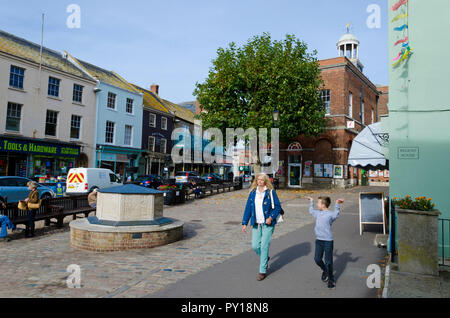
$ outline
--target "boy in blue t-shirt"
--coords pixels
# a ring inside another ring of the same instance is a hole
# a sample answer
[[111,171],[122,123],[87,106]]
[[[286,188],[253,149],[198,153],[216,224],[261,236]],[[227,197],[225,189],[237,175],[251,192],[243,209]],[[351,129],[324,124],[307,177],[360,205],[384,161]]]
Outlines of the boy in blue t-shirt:
[[[314,198],[308,197],[310,204],[309,213],[316,219],[315,232],[316,237],[315,258],[314,257],[316,263],[322,270],[322,282],[328,282],[328,288],[335,288],[335,281],[333,273],[333,246],[332,223],[340,216],[340,205],[345,201],[342,199],[337,199],[334,212],[328,210],[332,200],[328,197],[318,197],[318,210],[314,210]],[[325,264],[323,261],[323,255],[325,252]]]

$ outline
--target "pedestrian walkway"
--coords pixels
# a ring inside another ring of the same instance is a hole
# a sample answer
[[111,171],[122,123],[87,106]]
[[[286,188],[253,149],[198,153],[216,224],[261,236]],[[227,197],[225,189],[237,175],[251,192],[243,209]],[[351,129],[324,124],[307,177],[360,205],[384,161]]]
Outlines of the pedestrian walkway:
[[[250,234],[244,236],[241,231],[242,215],[249,189],[225,193],[165,209],[165,215],[185,221],[184,240],[172,244],[151,249],[125,251],[109,253],[94,253],[70,249],[70,233],[67,226],[62,230],[46,230],[33,239],[16,239],[8,243],[0,243],[0,253],[5,256],[0,264],[0,297],[149,297],[177,283],[183,284],[182,297],[193,297],[185,283],[193,279],[195,274],[208,275],[209,271],[225,267],[217,277],[224,281],[233,281],[239,271],[249,282],[249,288],[256,280],[257,258],[253,256],[251,251]],[[263,284],[277,281],[276,276],[282,277],[275,284],[281,285],[286,274],[295,273],[294,268],[305,269],[304,281],[298,278],[295,284],[285,284],[286,291],[296,291],[298,297],[303,295],[302,290],[317,289],[316,295],[321,296],[322,286],[309,285],[308,281],[314,282],[319,273],[312,263],[313,218],[308,213],[308,203],[305,197],[309,195],[317,197],[320,193],[300,190],[296,191],[279,190],[279,196],[285,210],[287,221],[276,229],[271,252],[273,273]],[[341,268],[337,291],[345,286],[362,285],[366,263],[376,262],[383,251],[372,246],[373,233],[368,233],[362,238],[355,234],[358,230],[357,222],[358,216],[357,201],[358,191],[374,191],[369,188],[357,188],[348,190],[329,190],[320,194],[329,193],[334,201],[339,195],[347,199],[342,219],[336,222],[337,232],[348,231],[336,245],[336,269]],[[81,289],[67,289],[66,279],[69,275],[67,268],[71,263],[81,267]],[[257,297],[257,290],[245,289],[248,293],[243,297]],[[224,284],[222,291],[236,297],[229,288]],[[229,267],[227,262],[237,262],[240,268]],[[371,296],[376,293],[360,289]],[[356,280],[348,280],[344,277],[352,277]]]
[[[367,287],[366,281],[369,274],[365,271],[370,264],[380,264],[386,254],[386,250],[374,246],[375,233],[365,232],[363,236],[359,236],[358,202],[355,198],[356,191],[354,189],[342,194],[346,199],[341,216],[333,225],[335,241],[334,258],[334,267],[337,284],[336,289],[329,290],[326,284],[321,281],[321,271],[314,262],[314,224],[310,224],[303,227],[272,241],[270,250],[271,260],[267,278],[261,282],[256,281],[258,270],[258,258],[253,251],[248,251],[242,254],[172,285],[157,293],[146,295],[150,297],[201,297],[271,298],[275,297],[286,298],[311,297],[376,297],[380,294],[378,289],[371,289]],[[287,203],[288,209],[298,203]],[[285,224],[281,224],[275,231],[281,230]],[[336,195],[332,195],[332,199],[336,200]],[[305,209],[303,204],[297,207]],[[250,241],[250,234],[246,239]]]

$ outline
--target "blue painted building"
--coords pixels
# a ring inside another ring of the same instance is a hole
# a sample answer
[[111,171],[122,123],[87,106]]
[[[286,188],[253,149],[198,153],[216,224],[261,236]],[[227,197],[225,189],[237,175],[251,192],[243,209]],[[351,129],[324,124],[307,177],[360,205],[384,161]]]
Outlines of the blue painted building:
[[121,77],[113,71],[108,71],[99,67],[76,59],[72,57],[73,62],[86,73],[98,81],[98,85],[96,91],[96,127],[95,131],[96,151],[96,167],[110,169],[122,177],[126,177],[132,174],[136,176],[141,157],[143,110],[143,94],[137,90]]

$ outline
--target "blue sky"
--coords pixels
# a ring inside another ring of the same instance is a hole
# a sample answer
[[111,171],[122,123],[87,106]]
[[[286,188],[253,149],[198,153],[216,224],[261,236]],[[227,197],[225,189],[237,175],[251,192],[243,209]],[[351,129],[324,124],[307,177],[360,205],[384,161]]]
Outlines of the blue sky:
[[[268,32],[276,39],[282,39],[287,33],[295,35],[307,43],[310,50],[317,50],[319,59],[337,57],[336,42],[345,32],[346,22],[352,22],[351,30],[360,40],[360,59],[365,67],[365,74],[376,84],[388,84],[388,54],[387,5],[385,0],[193,0],[130,0],[126,1],[108,0],[57,0],[25,1],[1,1],[0,2],[0,29],[40,44],[41,14],[46,13],[44,46],[60,51],[66,50],[76,57],[104,68],[115,71],[131,82],[147,88],[153,83],[160,84],[160,96],[174,102],[194,100],[193,94],[195,83],[204,81],[219,47],[226,47],[231,41],[241,45],[253,36]],[[78,4],[81,9],[81,29],[71,29],[66,26],[68,15],[66,9],[69,4]],[[368,29],[366,21],[370,14],[365,11],[370,4],[378,4],[381,8],[381,28]]]

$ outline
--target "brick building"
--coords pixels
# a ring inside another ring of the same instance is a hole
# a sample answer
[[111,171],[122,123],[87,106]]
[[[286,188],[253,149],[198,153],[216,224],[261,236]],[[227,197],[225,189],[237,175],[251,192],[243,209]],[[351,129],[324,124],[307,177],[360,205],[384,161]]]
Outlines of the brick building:
[[[377,86],[370,81],[363,72],[364,68],[358,57],[359,51],[359,42],[356,36],[347,32],[337,43],[338,57],[319,61],[322,79],[324,83],[321,93],[326,110],[326,117],[329,121],[326,131],[321,135],[314,137],[298,136],[289,144],[280,144],[280,184],[289,187],[301,187],[305,184],[312,183],[326,183],[339,187],[344,187],[361,184],[361,169],[346,166],[353,139],[367,126],[380,120],[380,116],[387,114],[388,92],[388,86]],[[371,172],[371,176],[368,181],[377,182],[388,182],[389,172],[383,171],[375,176],[375,172]]]

